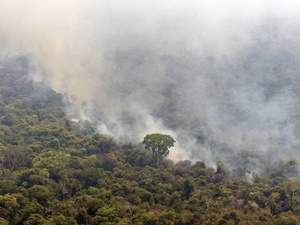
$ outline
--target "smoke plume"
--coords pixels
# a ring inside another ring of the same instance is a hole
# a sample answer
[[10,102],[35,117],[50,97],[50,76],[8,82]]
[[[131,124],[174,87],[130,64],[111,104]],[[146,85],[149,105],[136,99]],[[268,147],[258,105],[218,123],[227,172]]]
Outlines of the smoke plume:
[[56,91],[63,94],[68,101],[72,102],[73,107],[66,110],[70,116],[93,121],[98,126],[99,132],[111,135],[119,139],[140,142],[145,134],[154,132],[169,133],[177,140],[177,144],[170,157],[175,160],[185,159],[202,160],[211,165],[220,160],[233,168],[244,166],[253,171],[258,171],[275,162],[292,159],[300,160],[299,146],[300,116],[299,112],[300,94],[299,84],[300,60],[300,3],[293,1],[270,1],[266,0],[241,2],[236,0],[220,1],[172,0],[154,1],[146,0],[142,1],[132,0],[117,1],[99,0],[72,0],[43,2],[34,0],[0,0],[0,56],[25,55],[31,60],[31,74],[33,78],[45,81]]

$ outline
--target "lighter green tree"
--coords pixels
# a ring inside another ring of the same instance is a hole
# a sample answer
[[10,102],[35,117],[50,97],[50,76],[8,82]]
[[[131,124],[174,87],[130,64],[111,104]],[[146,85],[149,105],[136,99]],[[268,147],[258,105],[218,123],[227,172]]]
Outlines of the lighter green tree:
[[170,135],[157,133],[152,133],[154,134],[148,134],[145,136],[143,141],[142,144],[144,144],[146,149],[151,151],[156,157],[156,161],[158,167],[159,165],[160,160],[163,156],[167,156],[169,153],[169,148],[173,147],[175,142],[176,142]]

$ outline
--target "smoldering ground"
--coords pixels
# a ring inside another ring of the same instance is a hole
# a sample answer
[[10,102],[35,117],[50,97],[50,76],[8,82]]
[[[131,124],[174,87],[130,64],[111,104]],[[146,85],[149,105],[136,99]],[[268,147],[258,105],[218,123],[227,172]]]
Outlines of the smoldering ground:
[[134,0],[116,1],[73,0],[44,2],[32,0],[26,0],[21,2],[0,0],[0,37],[1,55],[25,55],[30,59],[32,77],[46,82],[55,90],[63,94],[67,100],[73,102],[73,107],[65,109],[70,116],[88,119],[98,124],[99,132],[109,134],[117,138],[138,142],[148,133],[156,132],[169,133],[177,139],[177,145],[171,152],[171,158],[175,160],[185,159],[202,160],[211,165],[220,160],[232,168],[244,166],[253,171],[258,171],[281,160],[300,159],[299,146],[299,133],[300,117],[299,112],[300,90],[298,86],[300,79],[299,72],[300,4],[295,1],[225,1],[168,1],[138,1]]

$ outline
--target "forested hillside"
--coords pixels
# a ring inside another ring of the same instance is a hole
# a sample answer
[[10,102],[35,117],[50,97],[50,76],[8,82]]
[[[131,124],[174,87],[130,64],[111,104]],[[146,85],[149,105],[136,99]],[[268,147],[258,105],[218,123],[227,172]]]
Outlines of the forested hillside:
[[297,161],[284,161],[275,168],[267,170],[262,174],[253,174],[253,178],[250,182],[248,178],[249,171],[244,167],[239,167],[230,171],[221,161],[215,162],[216,168],[209,167],[200,161],[193,164],[187,160],[175,163],[165,158],[158,166],[154,157],[146,150],[142,144],[122,143],[109,136],[98,134],[92,124],[87,121],[74,121],[66,116],[64,112],[65,103],[61,95],[48,88],[45,84],[32,81],[29,76],[29,64],[25,57],[3,58],[0,64],[0,224],[32,225],[37,224],[120,224],[158,224],[162,225],[213,224],[300,224],[300,206],[299,172]]

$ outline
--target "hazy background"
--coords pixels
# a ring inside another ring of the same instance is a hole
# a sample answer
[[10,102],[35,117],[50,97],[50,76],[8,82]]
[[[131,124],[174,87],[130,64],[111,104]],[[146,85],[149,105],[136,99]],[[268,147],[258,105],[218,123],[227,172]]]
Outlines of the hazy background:
[[149,1],[125,0],[121,1],[91,0],[38,1],[34,0],[0,0],[0,57],[15,55],[26,55],[31,61],[31,75],[34,80],[46,82],[56,91],[64,94],[66,100],[72,102],[73,106],[65,110],[73,119],[87,119],[96,123],[100,133],[109,134],[121,140],[141,142],[145,134],[155,132],[171,134],[177,141],[175,148],[171,150],[170,158],[174,160],[187,159],[202,160],[211,166],[220,160],[231,168],[244,166],[252,171],[259,171],[282,160],[300,159],[299,142],[300,120],[300,75],[300,1],[273,1],[259,0],[245,1],[177,0]]

